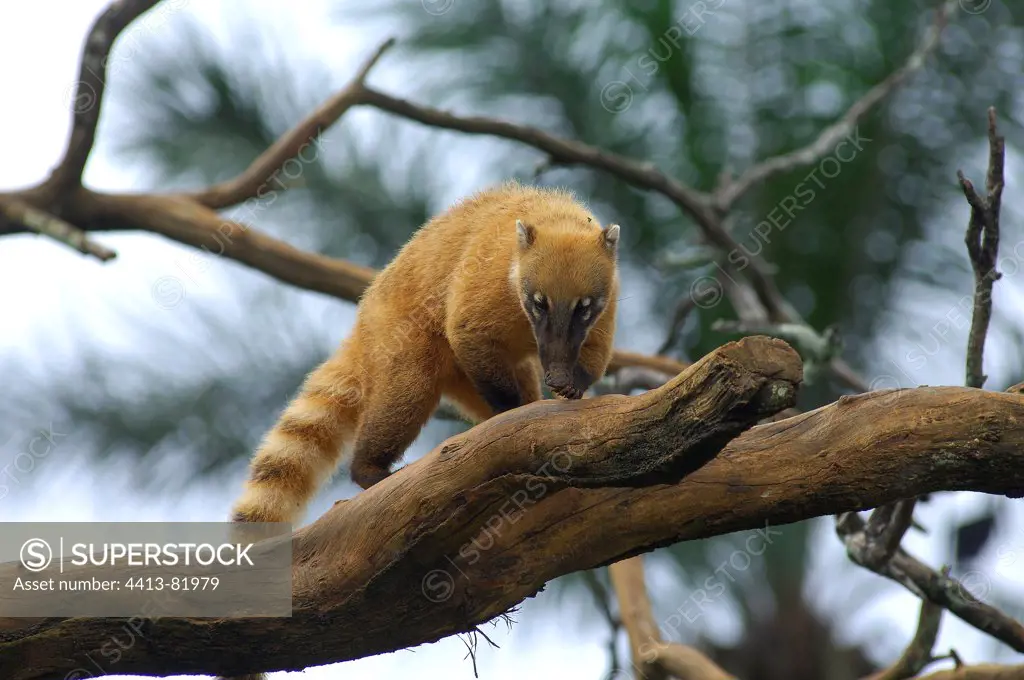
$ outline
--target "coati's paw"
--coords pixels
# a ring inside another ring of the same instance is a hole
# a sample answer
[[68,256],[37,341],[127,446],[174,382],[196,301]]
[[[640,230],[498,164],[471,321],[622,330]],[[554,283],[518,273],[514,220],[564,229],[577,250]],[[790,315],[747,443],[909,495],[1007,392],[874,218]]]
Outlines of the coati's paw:
[[564,368],[554,368],[546,371],[544,378],[545,385],[551,390],[553,394],[566,398],[570,398],[574,390],[572,376],[570,372]]
[[359,465],[353,463],[350,473],[351,479],[363,489],[368,489],[377,483],[388,477],[391,473],[387,468],[366,464]]
[[568,400],[577,400],[582,398],[584,390],[575,387],[571,385],[558,388],[552,388],[553,393],[558,396]]

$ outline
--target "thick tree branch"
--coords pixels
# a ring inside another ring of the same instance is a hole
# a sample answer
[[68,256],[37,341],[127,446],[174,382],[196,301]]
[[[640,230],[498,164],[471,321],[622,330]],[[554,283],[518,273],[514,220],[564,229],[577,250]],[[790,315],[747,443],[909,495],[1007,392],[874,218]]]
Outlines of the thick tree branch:
[[[650,485],[672,484],[708,461],[730,440],[765,416],[792,405],[801,376],[800,357],[783,342],[761,337],[729,344],[711,353],[664,386],[636,397],[612,396],[571,402],[543,401],[499,415],[454,438],[377,485],[336,507],[294,536],[294,616],[290,619],[201,621],[162,619],[154,623],[153,647],[141,644],[138,655],[126,653],[112,673],[158,672],[150,663],[179,665],[175,672],[206,672],[235,675],[275,666],[292,644],[300,655],[315,654],[306,663],[325,662],[352,643],[389,646],[409,633],[436,639],[496,616],[543,585],[552,557],[539,559],[547,541],[576,522],[567,516],[553,525],[532,510],[564,491],[606,489],[618,494]],[[50,620],[25,627],[10,619],[1,621],[0,644],[0,678],[22,680],[68,672],[60,665],[83,660],[100,629],[72,631],[89,619]],[[197,658],[171,630],[183,631],[201,624],[209,653]],[[495,560],[515,570],[517,585],[500,595],[489,590],[512,574],[496,567],[483,579],[476,569]],[[342,639],[315,652],[302,639],[316,629]],[[245,642],[244,638],[266,624],[283,636],[273,644]],[[500,549],[482,547],[481,530],[513,539]],[[368,605],[385,617],[375,622],[366,618]],[[576,548],[557,551],[560,561],[576,555]],[[158,649],[175,649],[176,661],[164,658]],[[45,639],[63,638],[64,632],[72,636],[53,648]],[[92,626],[111,625],[111,619],[91,621]],[[268,659],[252,650],[274,650]],[[508,517],[517,502],[520,517]],[[527,535],[512,536],[533,523]],[[403,626],[393,626],[399,611]],[[503,518],[509,526],[494,525]]]
[[[714,452],[708,428],[738,429],[764,414],[755,404],[771,381],[791,381],[800,361],[782,342],[753,338],[719,348],[662,388],[632,397],[612,395],[572,402],[543,401],[500,415],[450,440],[371,489],[339,503],[318,520],[294,534],[294,615],[291,619],[223,620],[162,619],[148,624],[141,640],[109,673],[218,673],[229,675],[262,670],[292,670],[404,648],[470,630],[536,593],[548,581],[566,573],[607,565],[672,543],[875,507],[928,492],[966,490],[1002,494],[1024,487],[1024,400],[1023,396],[958,387],[925,387],[847,397],[815,411],[748,429],[697,470],[691,467]],[[117,619],[53,619],[28,625],[0,621],[0,675],[20,680],[62,676],[124,625]],[[40,667],[27,670],[16,659],[33,659]]]
[[51,174],[46,184],[52,200],[59,202],[81,185],[81,178],[94,142],[106,84],[106,70],[108,58],[114,41],[129,24],[156,4],[160,0],[115,0],[95,22],[90,29],[82,51],[79,77],[72,100],[73,121],[69,140],[62,160]]

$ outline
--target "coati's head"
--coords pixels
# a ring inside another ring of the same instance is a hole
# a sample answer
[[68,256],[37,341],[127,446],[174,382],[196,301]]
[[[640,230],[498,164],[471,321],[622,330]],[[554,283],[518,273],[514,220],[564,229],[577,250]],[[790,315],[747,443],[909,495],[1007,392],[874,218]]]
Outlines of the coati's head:
[[583,343],[617,291],[617,248],[619,237],[619,225],[612,225],[605,229],[597,228],[588,220],[577,228],[539,229],[517,219],[518,258],[513,274],[513,283],[527,317],[532,325],[546,384],[556,392],[570,385]]

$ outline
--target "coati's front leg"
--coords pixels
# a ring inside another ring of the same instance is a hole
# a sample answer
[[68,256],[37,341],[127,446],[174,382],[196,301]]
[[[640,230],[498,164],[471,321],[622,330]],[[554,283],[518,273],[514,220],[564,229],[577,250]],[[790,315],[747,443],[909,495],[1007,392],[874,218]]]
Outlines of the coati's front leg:
[[451,345],[458,365],[479,394],[495,414],[514,409],[541,398],[539,373],[532,364],[513,365],[499,343],[467,335],[454,337]]

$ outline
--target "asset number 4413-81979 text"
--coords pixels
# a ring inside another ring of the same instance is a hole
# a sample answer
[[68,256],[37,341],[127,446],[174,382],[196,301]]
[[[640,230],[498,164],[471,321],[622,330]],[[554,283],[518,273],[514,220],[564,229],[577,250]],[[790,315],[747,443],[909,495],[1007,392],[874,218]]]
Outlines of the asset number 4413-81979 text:
[[126,582],[125,587],[134,590],[149,590],[158,591],[162,590],[183,591],[216,590],[219,585],[219,577],[141,577],[130,579]]

